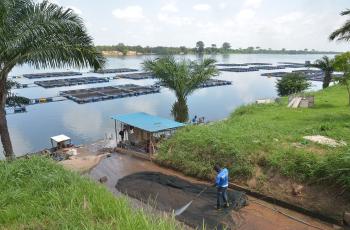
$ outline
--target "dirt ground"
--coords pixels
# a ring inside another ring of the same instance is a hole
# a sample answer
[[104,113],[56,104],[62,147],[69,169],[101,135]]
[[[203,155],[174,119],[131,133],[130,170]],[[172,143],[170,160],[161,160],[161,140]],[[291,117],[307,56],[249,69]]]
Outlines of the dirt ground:
[[[249,205],[236,212],[232,210],[230,214],[234,220],[235,226],[231,226],[231,229],[241,229],[245,230],[256,229],[268,230],[273,229],[297,230],[322,229],[334,229],[335,226],[328,224],[293,211],[278,207],[254,198],[248,197],[250,201]],[[131,157],[126,155],[116,154],[112,154],[112,156],[103,160],[94,168],[90,171],[89,176],[97,181],[102,177],[107,177],[105,184],[111,192],[117,195],[122,195],[115,187],[119,180],[124,177],[139,172],[143,172],[147,171],[152,172],[160,172],[166,175],[173,175],[193,183],[202,183],[205,185],[209,185],[204,182],[183,175],[177,172],[163,168],[151,162]],[[215,205],[216,199],[214,196],[212,199],[212,204]],[[168,197],[171,201],[171,196]]]

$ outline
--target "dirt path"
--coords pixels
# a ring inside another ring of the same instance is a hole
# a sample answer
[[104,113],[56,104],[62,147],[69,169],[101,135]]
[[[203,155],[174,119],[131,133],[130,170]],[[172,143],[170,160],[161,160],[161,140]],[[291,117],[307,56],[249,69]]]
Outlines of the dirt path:
[[[249,197],[250,205],[242,209],[238,212],[232,212],[231,214],[235,220],[236,225],[235,229],[245,229],[243,230],[258,229],[266,230],[275,229],[295,230],[324,229],[334,229],[333,226],[292,211],[279,207],[275,207],[268,203]],[[100,164],[90,171],[89,176],[98,181],[102,177],[106,176],[109,179],[104,183],[109,189],[112,192],[117,195],[122,195],[115,187],[119,180],[124,177],[135,173],[148,171],[151,172],[160,172],[167,175],[172,175],[184,179],[193,183],[204,183],[193,178],[187,177],[177,172],[163,168],[151,162],[135,158],[126,155],[114,154],[112,156],[101,161]],[[215,197],[213,197],[213,207],[215,204]]]

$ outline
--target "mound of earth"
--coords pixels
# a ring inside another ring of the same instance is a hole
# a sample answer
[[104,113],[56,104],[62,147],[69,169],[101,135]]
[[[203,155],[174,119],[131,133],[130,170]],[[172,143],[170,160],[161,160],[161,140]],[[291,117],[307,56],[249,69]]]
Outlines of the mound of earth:
[[246,205],[247,199],[244,193],[232,190],[228,190],[228,195],[230,203],[230,208],[221,210],[219,211],[215,210],[216,202],[216,188],[211,187],[207,188],[198,198],[197,196],[205,187],[204,185],[191,183],[180,178],[155,172],[142,172],[127,176],[119,180],[116,186],[118,190],[130,196],[146,202],[163,211],[171,212],[182,207],[192,200],[194,200],[185,212],[175,218],[195,228],[200,228],[204,225],[209,229],[233,229],[235,226],[235,221],[233,218],[232,211],[237,210]]

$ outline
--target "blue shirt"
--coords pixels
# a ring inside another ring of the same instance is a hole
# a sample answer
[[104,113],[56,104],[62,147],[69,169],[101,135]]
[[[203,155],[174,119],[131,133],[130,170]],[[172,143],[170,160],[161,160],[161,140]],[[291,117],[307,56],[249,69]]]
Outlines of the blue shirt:
[[217,174],[216,179],[216,186],[219,187],[223,188],[228,187],[228,170],[225,168],[223,169]]

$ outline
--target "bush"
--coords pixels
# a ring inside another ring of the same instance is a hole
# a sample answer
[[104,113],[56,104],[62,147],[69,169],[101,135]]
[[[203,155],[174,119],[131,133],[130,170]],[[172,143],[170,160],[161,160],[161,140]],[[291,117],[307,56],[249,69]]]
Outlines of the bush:
[[289,73],[291,74],[286,74],[285,76],[278,80],[276,86],[278,93],[279,96],[285,96],[301,92],[307,89],[311,86],[311,83],[306,79],[305,75],[296,73]]
[[27,97],[17,96],[11,96],[6,99],[6,105],[10,106],[23,105],[28,105],[30,103],[30,99],[26,98]]
[[87,178],[65,170],[50,159],[35,156],[29,159],[19,159],[12,162],[0,161],[0,229],[73,229],[97,229],[110,230],[114,229],[137,230],[146,230],[157,229],[161,230],[176,229],[181,229],[172,218],[161,215],[157,216],[151,213],[146,214],[144,210],[138,206],[137,210],[127,202],[129,201],[122,197],[116,197],[103,186]]

